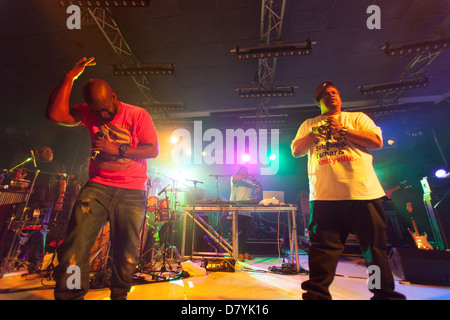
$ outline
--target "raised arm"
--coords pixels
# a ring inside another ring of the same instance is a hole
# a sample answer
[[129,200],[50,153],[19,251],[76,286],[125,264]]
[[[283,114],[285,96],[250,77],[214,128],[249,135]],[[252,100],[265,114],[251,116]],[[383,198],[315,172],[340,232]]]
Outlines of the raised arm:
[[83,58],[75,64],[71,70],[67,73],[59,85],[54,90],[50,96],[47,105],[46,116],[49,120],[62,125],[71,126],[77,125],[81,120],[78,112],[74,109],[70,109],[69,101],[73,83],[82,73],[86,66],[91,66],[95,65],[94,58]]

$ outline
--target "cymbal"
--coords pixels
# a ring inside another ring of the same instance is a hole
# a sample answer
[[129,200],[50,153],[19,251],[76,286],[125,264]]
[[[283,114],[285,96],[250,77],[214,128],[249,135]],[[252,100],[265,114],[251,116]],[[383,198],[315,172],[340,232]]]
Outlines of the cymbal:
[[167,192],[187,192],[187,190],[183,189],[176,188],[174,189],[167,189]]

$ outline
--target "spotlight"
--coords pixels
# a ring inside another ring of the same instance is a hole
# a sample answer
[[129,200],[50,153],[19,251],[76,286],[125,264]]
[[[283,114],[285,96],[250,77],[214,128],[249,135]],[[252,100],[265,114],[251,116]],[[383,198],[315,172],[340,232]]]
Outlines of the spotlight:
[[376,84],[366,85],[361,85],[357,87],[363,95],[374,94],[397,91],[415,88],[424,87],[428,86],[428,80],[427,76],[422,78],[408,79],[404,79],[397,81],[388,82]]
[[234,49],[229,50],[231,53],[235,53],[239,60],[246,59],[256,59],[273,58],[293,56],[310,55],[312,51],[311,45],[317,42],[312,42],[309,38],[304,42],[283,44],[269,45],[262,45],[254,47],[242,48],[238,46]]
[[179,140],[179,138],[174,136],[171,136],[170,139],[170,141],[172,144],[176,144]]
[[387,43],[379,48],[388,56],[396,56],[408,54],[414,54],[421,53],[429,51],[437,51],[442,50],[448,47],[450,43],[450,39],[448,37],[447,39],[443,39],[432,41],[413,43],[400,46],[393,48],[391,47],[390,43]]
[[116,76],[139,75],[174,75],[174,64],[133,64],[129,65],[125,64],[119,65],[114,65],[114,73]]
[[239,94],[239,98],[261,98],[284,97],[290,97],[294,96],[294,92],[295,90],[294,86],[277,86],[270,90],[266,90],[261,88],[256,87],[250,88],[239,88],[235,89]]
[[72,5],[76,5],[82,7],[145,7],[149,6],[150,0],[59,0],[60,6],[66,7]]
[[245,164],[246,163],[250,162],[250,156],[248,154],[244,154],[243,156],[242,154],[242,160]]
[[438,178],[444,178],[449,177],[449,173],[444,169],[439,169],[435,172],[435,176]]
[[269,157],[269,159],[273,161],[274,160],[276,159],[276,155],[275,154],[271,154]]

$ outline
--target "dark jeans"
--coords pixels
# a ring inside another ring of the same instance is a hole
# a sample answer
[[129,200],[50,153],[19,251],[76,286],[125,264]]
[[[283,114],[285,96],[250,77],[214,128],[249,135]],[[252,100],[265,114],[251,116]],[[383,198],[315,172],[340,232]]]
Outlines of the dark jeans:
[[[111,286],[111,299],[126,299],[132,284],[132,277],[138,262],[140,237],[140,232],[144,223],[146,201],[145,190],[131,190],[107,186],[96,183],[89,182],[82,190],[74,206],[68,229],[67,236],[58,255],[59,264],[55,269],[54,275],[56,283],[55,290],[55,299],[82,299],[89,290],[89,264],[90,252],[100,230],[109,221],[110,223],[110,233],[111,249],[113,256]],[[79,267],[81,275],[81,289],[72,289],[67,286],[68,279],[73,274],[66,269],[71,265],[75,265]]]
[[329,288],[334,278],[338,261],[345,247],[345,242],[349,233],[353,233],[359,242],[362,253],[367,265],[374,265],[379,267],[380,272],[380,289],[369,289],[374,295],[372,299],[403,299],[404,296],[394,291],[394,281],[387,254],[385,229],[387,219],[380,200],[351,200],[347,201],[311,201],[310,206],[311,217],[309,227],[311,245],[308,252],[310,273],[309,280],[302,283],[302,289],[306,291],[303,295],[303,299],[331,299]]

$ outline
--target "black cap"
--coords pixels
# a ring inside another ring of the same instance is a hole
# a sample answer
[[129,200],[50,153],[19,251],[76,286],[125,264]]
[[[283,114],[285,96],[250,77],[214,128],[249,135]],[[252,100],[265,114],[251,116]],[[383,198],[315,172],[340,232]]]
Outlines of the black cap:
[[318,106],[321,99],[323,94],[328,87],[335,87],[333,83],[330,81],[324,81],[317,86],[314,92],[313,97],[314,100]]

